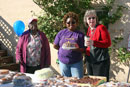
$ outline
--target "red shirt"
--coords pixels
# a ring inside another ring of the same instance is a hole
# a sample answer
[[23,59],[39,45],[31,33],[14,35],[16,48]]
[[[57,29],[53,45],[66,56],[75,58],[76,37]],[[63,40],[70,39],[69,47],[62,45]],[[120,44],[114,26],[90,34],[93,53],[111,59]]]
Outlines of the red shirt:
[[[96,47],[103,48],[107,48],[111,46],[111,41],[109,33],[107,29],[104,25],[101,24],[97,26],[95,30],[91,30],[89,27],[88,30],[86,34],[86,35],[90,37],[90,40],[93,40],[93,46]],[[86,55],[90,56],[90,47],[87,47],[86,50]],[[91,34],[92,31],[94,34]]]

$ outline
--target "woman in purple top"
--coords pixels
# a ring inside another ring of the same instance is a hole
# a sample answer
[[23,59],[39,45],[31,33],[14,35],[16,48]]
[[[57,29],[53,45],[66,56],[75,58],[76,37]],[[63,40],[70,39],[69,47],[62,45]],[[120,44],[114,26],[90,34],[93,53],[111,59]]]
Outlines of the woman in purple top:
[[54,42],[54,48],[58,50],[58,55],[60,70],[62,75],[68,77],[73,77],[82,78],[83,76],[83,64],[82,57],[83,59],[82,53],[85,51],[84,46],[84,34],[76,29],[78,25],[79,20],[78,19],[78,15],[76,13],[72,12],[69,12],[64,16],[63,21],[63,25],[67,27],[66,28],[60,31],[56,36]]
[[23,72],[30,73],[34,73],[36,69],[37,70],[45,67],[49,67],[51,63],[50,52],[50,48],[48,40],[46,36],[43,32],[39,31],[37,27],[37,19],[31,19],[29,22],[29,30],[25,31],[22,35],[22,37],[21,35],[17,44],[16,51],[16,63],[20,63],[20,71]]

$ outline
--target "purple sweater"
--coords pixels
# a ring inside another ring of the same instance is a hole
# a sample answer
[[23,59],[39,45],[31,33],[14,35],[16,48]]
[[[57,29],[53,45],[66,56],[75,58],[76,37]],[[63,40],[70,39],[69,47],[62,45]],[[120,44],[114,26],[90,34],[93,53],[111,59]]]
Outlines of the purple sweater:
[[[29,30],[25,31],[22,35],[23,36],[20,36],[19,40],[16,47],[16,60],[20,60],[21,62],[20,67],[20,71],[24,73],[25,71],[26,73],[26,53],[27,51],[26,50],[28,42],[28,38],[30,34]],[[48,40],[45,34],[42,32],[38,30],[38,32],[40,36],[42,46],[41,51],[41,61],[40,62],[41,68],[43,68],[50,65],[51,63],[51,61],[50,48]]]

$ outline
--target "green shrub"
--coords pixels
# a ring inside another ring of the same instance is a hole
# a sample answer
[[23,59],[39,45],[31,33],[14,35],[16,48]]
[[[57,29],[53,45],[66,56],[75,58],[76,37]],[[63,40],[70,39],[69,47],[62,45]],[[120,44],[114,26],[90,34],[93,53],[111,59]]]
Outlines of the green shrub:
[[123,48],[119,48],[117,51],[118,55],[118,59],[119,58],[121,62],[126,62],[130,60],[130,54],[127,50],[127,48],[121,47]]

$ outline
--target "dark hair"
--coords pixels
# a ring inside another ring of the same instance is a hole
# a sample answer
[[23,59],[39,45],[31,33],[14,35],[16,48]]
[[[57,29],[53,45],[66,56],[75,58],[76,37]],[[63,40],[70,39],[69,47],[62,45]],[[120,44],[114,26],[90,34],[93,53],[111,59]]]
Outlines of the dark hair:
[[78,14],[77,14],[73,12],[68,12],[68,13],[64,15],[63,20],[63,26],[66,26],[66,22],[68,18],[72,18],[76,20],[76,24],[78,24],[79,21]]

